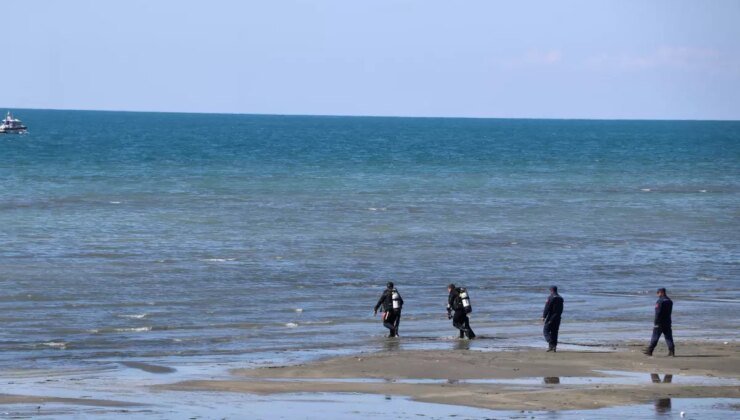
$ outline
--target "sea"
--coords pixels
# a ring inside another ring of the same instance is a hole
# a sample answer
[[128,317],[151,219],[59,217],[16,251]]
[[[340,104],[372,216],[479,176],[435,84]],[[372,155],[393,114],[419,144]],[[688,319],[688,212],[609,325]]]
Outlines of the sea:
[[[679,354],[682,340],[734,341],[740,339],[740,122],[704,121],[630,121],[288,116],[33,110],[14,110],[30,129],[26,135],[0,135],[0,373],[31,369],[125,369],[120,362],[141,361],[177,366],[247,366],[397,348],[470,348],[493,352],[522,347],[545,347],[540,320],[550,284],[558,286],[565,301],[560,347],[590,349],[645,343],[650,339],[656,287],[666,287],[674,302],[674,333]],[[445,313],[448,283],[468,288],[473,308],[471,324],[481,339],[461,344]],[[404,300],[399,339],[391,341],[373,309],[387,281],[394,281]]]

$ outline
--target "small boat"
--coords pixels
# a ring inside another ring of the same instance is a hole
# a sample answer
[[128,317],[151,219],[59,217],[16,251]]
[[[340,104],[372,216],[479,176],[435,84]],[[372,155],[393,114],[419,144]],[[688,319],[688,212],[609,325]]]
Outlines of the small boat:
[[12,114],[8,111],[7,115],[0,125],[0,134],[22,134],[27,132],[27,128],[18,118],[13,118]]

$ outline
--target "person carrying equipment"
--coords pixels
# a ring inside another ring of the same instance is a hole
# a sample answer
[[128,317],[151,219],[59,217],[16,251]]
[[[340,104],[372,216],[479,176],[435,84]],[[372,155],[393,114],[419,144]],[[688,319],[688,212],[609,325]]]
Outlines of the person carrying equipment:
[[672,313],[673,302],[667,295],[665,288],[659,288],[656,292],[658,299],[655,306],[655,310],[654,325],[650,345],[642,352],[647,355],[652,356],[654,350],[657,345],[661,335],[664,335],[667,346],[669,351],[668,356],[675,357],[675,348],[672,333],[672,321],[671,317]]
[[459,337],[461,339],[467,337],[469,340],[475,338],[476,336],[469,324],[469,319],[468,314],[473,311],[466,288],[457,288],[453,283],[448,286],[448,300],[447,309],[448,319],[452,319],[454,327],[460,330]]
[[382,313],[383,325],[390,330],[388,337],[397,337],[401,311],[403,304],[403,300],[392,282],[388,282],[386,288],[383,292],[374,308],[374,315],[377,315],[378,309],[382,307]]
[[543,334],[549,346],[547,352],[556,352],[556,349],[558,341],[558,335],[562,314],[564,307],[564,299],[559,295],[557,286],[550,286],[550,295],[547,299],[542,316],[542,320],[544,324]]

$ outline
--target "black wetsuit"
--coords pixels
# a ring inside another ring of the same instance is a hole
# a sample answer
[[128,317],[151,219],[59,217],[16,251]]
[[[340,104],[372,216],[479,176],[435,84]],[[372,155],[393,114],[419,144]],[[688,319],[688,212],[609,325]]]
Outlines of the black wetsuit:
[[459,288],[453,290],[449,293],[447,306],[448,316],[451,316],[453,325],[456,328],[460,330],[459,337],[464,338],[466,334],[469,339],[475,338],[475,334],[470,326],[468,316],[463,306],[462,301],[459,295],[460,293]]
[[395,337],[397,334],[398,326],[400,322],[400,318],[401,306],[403,305],[403,301],[399,293],[399,308],[394,311],[392,293],[393,295],[393,289],[385,289],[374,308],[375,313],[382,305],[382,309],[385,314],[383,318],[383,325],[390,330],[389,337]]
[[673,354],[675,349],[672,334],[672,319],[671,319],[673,303],[671,299],[666,296],[662,296],[656,301],[655,309],[654,326],[651,340],[648,351],[651,353],[657,345],[661,335],[664,335],[666,343],[671,354]]
[[551,349],[556,349],[558,341],[558,336],[562,313],[564,308],[564,300],[557,292],[553,292],[547,299],[542,316],[544,320],[543,334]]

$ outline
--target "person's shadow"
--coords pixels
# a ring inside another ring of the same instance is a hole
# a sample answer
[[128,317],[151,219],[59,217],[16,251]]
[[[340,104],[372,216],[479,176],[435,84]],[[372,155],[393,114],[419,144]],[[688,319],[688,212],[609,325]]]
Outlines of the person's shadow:
[[650,375],[652,383],[672,383],[672,379],[673,375],[671,374],[665,374],[662,380],[662,382],[659,374],[654,373]]
[[471,340],[464,339],[460,339],[455,342],[453,349],[456,350],[470,350]]
[[671,411],[671,399],[669,398],[664,398],[662,399],[658,399],[656,400],[654,405],[656,413],[660,414],[664,414],[667,413]]
[[400,340],[398,339],[388,339],[384,341],[383,346],[383,350],[387,352],[392,352],[400,350]]

